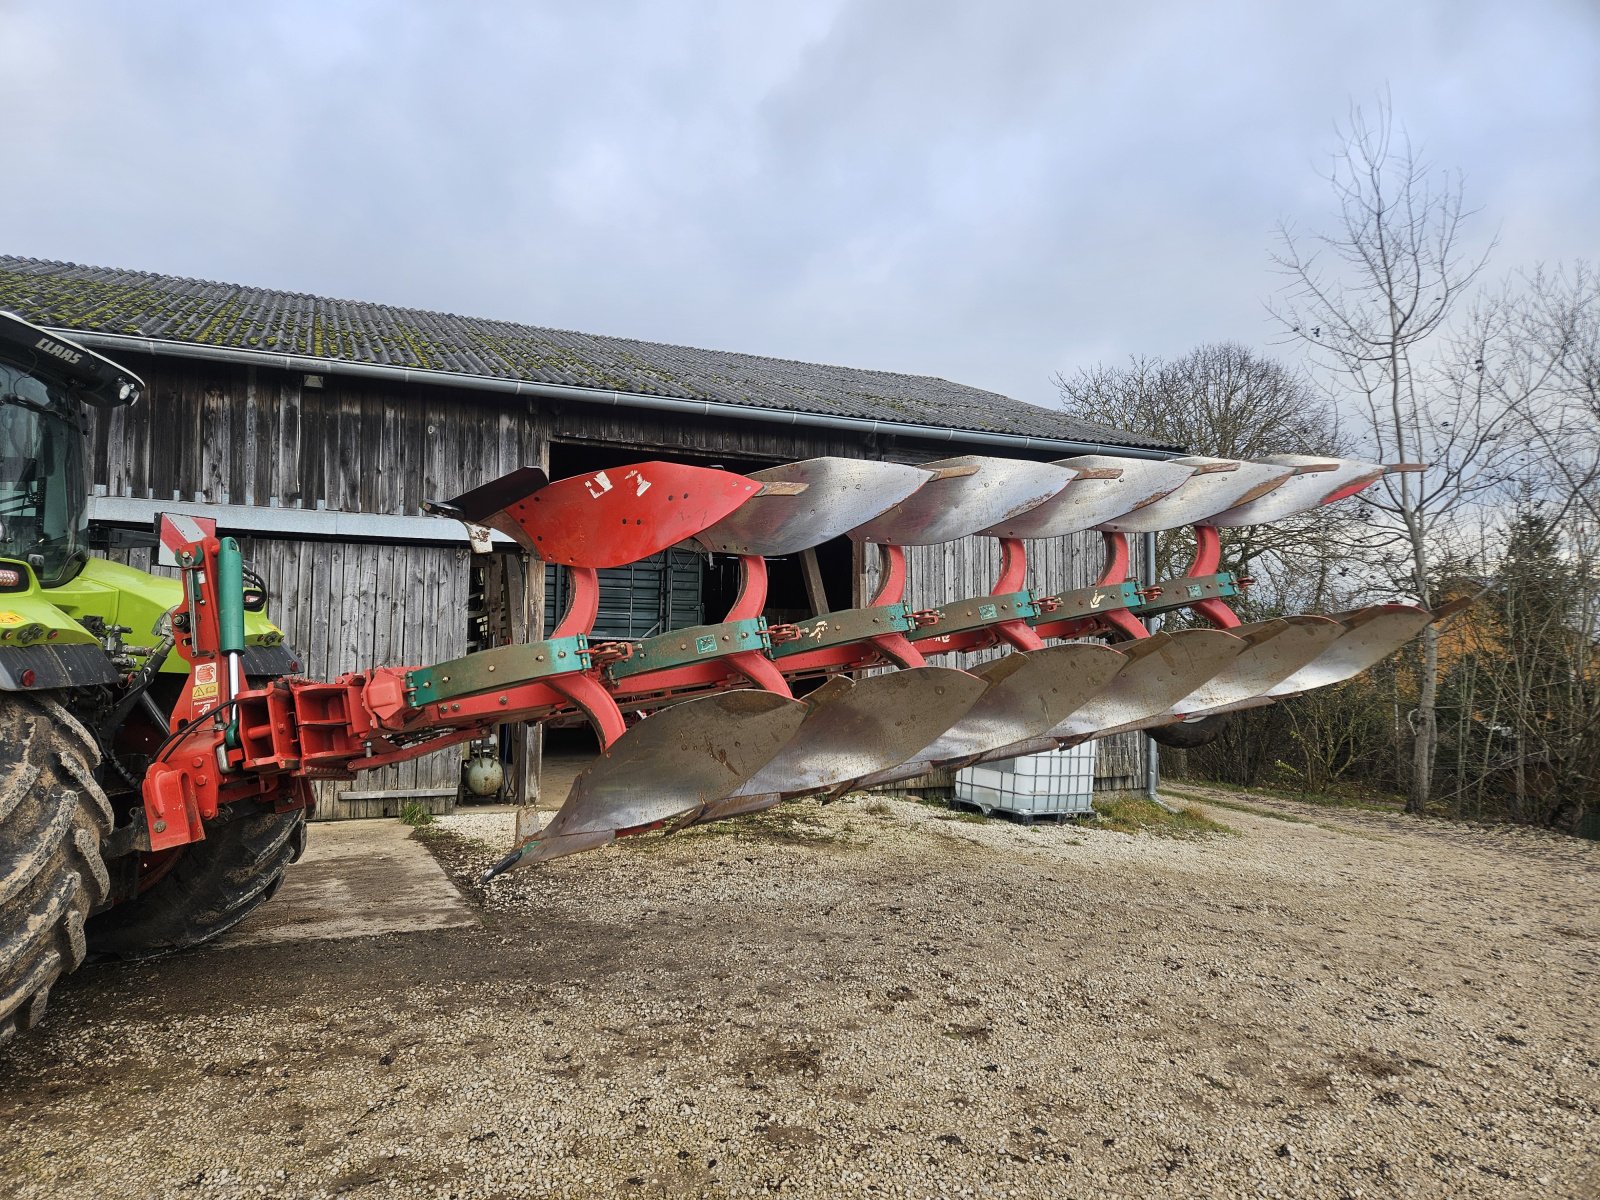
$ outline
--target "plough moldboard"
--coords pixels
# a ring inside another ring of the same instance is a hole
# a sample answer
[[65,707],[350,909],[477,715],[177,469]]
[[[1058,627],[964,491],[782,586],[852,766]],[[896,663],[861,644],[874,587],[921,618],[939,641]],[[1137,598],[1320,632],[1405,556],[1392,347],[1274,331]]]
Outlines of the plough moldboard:
[[[1244,624],[1228,605],[1242,582],[1221,569],[1219,529],[1279,520],[1353,494],[1396,466],[1288,454],[1249,462],[1193,456],[1160,461],[1087,456],[1050,463],[967,456],[914,466],[828,457],[748,474],[650,461],[554,481],[527,467],[431,509],[466,523],[480,546],[494,529],[571,574],[571,603],[548,637],[423,667],[379,667],[326,682],[288,678],[250,689],[241,680],[237,548],[230,539],[198,541],[185,552],[185,601],[174,621],[179,650],[191,664],[191,683],[143,787],[152,849],[195,841],[222,804],[252,799],[288,808],[310,804],[310,780],[343,778],[469,740],[497,723],[587,719],[602,747],[550,824],[522,840],[491,873],[603,845],[621,836],[724,819],[793,799],[906,780],[932,769],[992,761],[1262,705],[1344,680],[1377,663],[1442,615],[1402,604]],[[632,563],[676,546],[737,557],[741,586],[722,621],[629,642],[595,640],[600,569]],[[802,553],[840,535],[877,548],[883,563],[877,592],[866,605],[784,625],[766,622],[767,559]],[[996,538],[1002,565],[988,593],[918,611],[906,603],[906,549],[969,537]],[[1062,591],[1029,577],[1027,541],[1093,530],[1103,534],[1107,563],[1094,586]],[[1149,585],[1130,578],[1129,536],[1192,527],[1196,550],[1184,575]],[[1142,617],[1188,607],[1211,627],[1149,634]],[[966,670],[928,663],[939,656],[997,648],[1008,653]]]

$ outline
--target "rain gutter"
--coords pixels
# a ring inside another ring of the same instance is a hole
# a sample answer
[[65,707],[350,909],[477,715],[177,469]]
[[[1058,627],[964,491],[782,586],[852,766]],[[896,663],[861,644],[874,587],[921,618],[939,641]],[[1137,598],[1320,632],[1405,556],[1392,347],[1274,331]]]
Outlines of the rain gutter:
[[1168,459],[1182,455],[1183,451],[979,431],[775,409],[702,400],[655,396],[575,385],[548,384],[445,371],[356,362],[56,327],[52,330],[95,349],[128,351],[158,356],[229,362],[315,375],[341,375],[400,383],[414,383],[600,406],[630,408],[690,416],[731,419],[806,428],[818,428],[866,436],[877,434],[1002,448],[1017,451],[1044,451],[1061,455],[1100,454],[1145,459]]

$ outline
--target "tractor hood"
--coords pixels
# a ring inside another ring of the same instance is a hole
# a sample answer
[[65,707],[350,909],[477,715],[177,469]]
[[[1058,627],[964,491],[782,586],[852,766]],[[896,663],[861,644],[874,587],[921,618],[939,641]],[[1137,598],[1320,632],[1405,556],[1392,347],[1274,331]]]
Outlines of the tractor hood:
[[[76,578],[59,587],[42,588],[26,563],[5,559],[6,577],[17,582],[0,586],[0,661],[7,653],[32,648],[59,650],[67,646],[99,647],[99,638],[88,626],[97,622],[131,628],[122,638],[128,653],[143,658],[160,639],[155,627],[181,601],[181,583],[176,579],[153,576],[130,566],[96,558],[89,560]],[[283,632],[262,612],[245,612],[247,675],[282,674],[299,668],[298,656],[283,646]],[[185,673],[188,664],[173,653],[162,667],[164,673]],[[62,680],[56,687],[81,680]]]

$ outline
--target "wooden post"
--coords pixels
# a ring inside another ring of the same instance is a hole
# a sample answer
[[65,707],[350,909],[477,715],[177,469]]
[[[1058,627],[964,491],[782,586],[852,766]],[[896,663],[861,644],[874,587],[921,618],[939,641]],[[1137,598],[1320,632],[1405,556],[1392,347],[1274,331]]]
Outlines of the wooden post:
[[[516,793],[515,837],[518,843],[534,835],[540,827],[536,808],[541,796],[543,727],[523,724],[513,727],[518,731],[512,747],[512,776]],[[519,577],[518,640],[525,642],[537,641],[544,637],[545,564],[524,552],[518,556]],[[533,435],[531,443],[524,452],[524,460],[549,471],[549,438],[541,432]]]
[[813,616],[821,616],[829,611],[825,588],[818,561],[816,547],[809,547],[802,551],[800,560],[806,592]]
[[[506,578],[507,610],[509,617],[509,644],[535,642],[542,635],[543,601],[543,565],[525,552],[501,555]],[[511,750],[510,770],[506,788],[507,800],[521,808],[531,808],[538,803],[542,739],[538,730],[525,723],[518,723],[509,727]]]

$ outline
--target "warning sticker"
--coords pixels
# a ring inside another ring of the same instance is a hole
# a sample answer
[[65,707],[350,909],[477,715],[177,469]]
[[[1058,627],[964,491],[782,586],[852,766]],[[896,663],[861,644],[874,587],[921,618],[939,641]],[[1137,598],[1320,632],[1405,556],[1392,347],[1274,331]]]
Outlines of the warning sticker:
[[217,677],[217,665],[213,663],[200,663],[195,666],[193,674],[194,683],[190,693],[193,702],[216,699],[220,693]]
[[0,612],[0,625],[15,625],[23,623],[25,619],[23,615],[12,611]]

